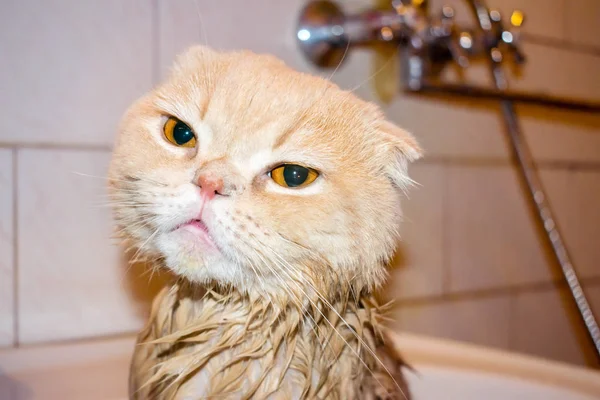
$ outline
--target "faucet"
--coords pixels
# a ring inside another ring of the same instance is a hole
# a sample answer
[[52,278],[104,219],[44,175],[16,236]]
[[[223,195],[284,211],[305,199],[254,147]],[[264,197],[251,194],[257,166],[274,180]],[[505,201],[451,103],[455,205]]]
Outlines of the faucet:
[[528,93],[509,89],[505,77],[492,88],[465,84],[450,84],[442,82],[440,78],[441,72],[450,67],[458,68],[459,75],[471,65],[478,62],[493,62],[498,75],[508,63],[517,74],[527,61],[521,47],[522,35],[521,29],[526,19],[523,11],[515,10],[505,19],[498,10],[488,8],[483,0],[466,0],[476,22],[477,26],[461,26],[455,20],[455,10],[449,6],[444,6],[438,11],[432,12],[428,0],[390,0],[389,6],[383,9],[368,9],[355,14],[348,15],[334,2],[327,0],[314,0],[307,3],[300,14],[296,31],[298,45],[307,60],[320,68],[337,68],[349,58],[347,54],[356,48],[367,48],[377,43],[386,43],[399,48],[402,67],[402,79],[405,91],[426,94],[447,93],[463,96],[512,101],[589,112],[600,112],[600,102],[596,101],[555,96],[544,93]]
[[455,22],[455,12],[451,6],[444,6],[436,16],[430,16],[428,0],[391,0],[389,10],[367,10],[354,15],[346,15],[335,3],[325,0],[309,2],[302,11],[297,29],[297,37],[301,50],[309,61],[323,68],[336,67],[343,63],[344,53],[352,48],[368,46],[376,42],[386,42],[398,45],[421,60],[408,60],[410,77],[409,85],[416,88],[422,78],[438,72],[448,64],[453,63],[463,68],[468,68],[471,60],[480,58],[490,51],[498,62],[506,58],[506,54],[511,56],[516,64],[522,64],[526,61],[519,46],[520,28],[525,18],[521,11],[515,10],[510,17],[510,30],[505,27],[499,11],[489,10],[478,0],[469,1],[480,20],[482,29],[460,27]]
[[[506,129],[508,142],[528,198],[536,212],[536,219],[543,231],[578,312],[580,322],[585,328],[600,366],[600,328],[588,301],[561,235],[518,120],[513,102],[535,103],[541,105],[587,112],[599,112],[600,106],[598,102],[555,97],[540,93],[527,93],[508,90],[508,83],[503,66],[509,59],[517,68],[525,63],[526,59],[520,47],[521,31],[525,16],[520,10],[513,11],[506,25],[499,11],[487,7],[484,0],[465,0],[477,23],[476,27],[462,27],[455,22],[455,11],[449,6],[443,6],[440,12],[430,13],[428,0],[391,0],[389,6],[382,10],[368,10],[352,15],[346,15],[340,7],[328,0],[313,0],[308,3],[301,12],[296,33],[300,49],[309,61],[322,68],[338,68],[352,49],[384,42],[399,47],[403,74],[404,90],[413,93],[442,93],[472,97],[481,97],[499,100]],[[494,87],[489,88],[464,84],[450,84],[442,82],[440,75],[445,68],[456,65],[461,71],[478,61],[487,62]]]

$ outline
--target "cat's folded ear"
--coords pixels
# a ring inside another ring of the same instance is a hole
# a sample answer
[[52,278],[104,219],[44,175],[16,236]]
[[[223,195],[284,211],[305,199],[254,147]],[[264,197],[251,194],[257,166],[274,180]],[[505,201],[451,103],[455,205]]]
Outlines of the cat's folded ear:
[[423,154],[423,150],[421,149],[413,135],[385,119],[379,123],[378,129],[383,135],[386,155],[385,160],[385,171],[393,184],[400,188],[406,188],[412,181],[408,176],[407,171],[408,163],[415,161],[421,158]]

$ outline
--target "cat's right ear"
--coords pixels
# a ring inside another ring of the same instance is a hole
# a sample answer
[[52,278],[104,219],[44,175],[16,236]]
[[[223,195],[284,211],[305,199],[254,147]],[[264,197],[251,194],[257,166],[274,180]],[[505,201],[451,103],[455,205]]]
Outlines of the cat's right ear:
[[385,147],[384,151],[387,155],[384,159],[386,173],[394,185],[403,189],[410,185],[413,181],[408,176],[407,170],[409,162],[414,162],[422,157],[423,151],[412,134],[386,120],[380,122],[378,129],[383,135]]

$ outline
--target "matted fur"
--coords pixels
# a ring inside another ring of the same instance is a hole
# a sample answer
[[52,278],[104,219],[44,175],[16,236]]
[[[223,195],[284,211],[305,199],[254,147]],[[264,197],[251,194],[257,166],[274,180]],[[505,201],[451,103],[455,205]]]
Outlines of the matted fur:
[[[219,53],[204,47],[194,47],[181,56],[167,80],[131,106],[121,125],[110,170],[110,186],[119,230],[141,257],[149,258],[155,268],[168,268],[180,278],[156,298],[148,324],[140,335],[131,370],[131,397],[140,399],[257,398],[282,399],[404,399],[409,397],[401,372],[402,361],[385,342],[380,323],[381,313],[371,294],[385,279],[387,265],[399,240],[400,198],[410,183],[406,165],[422,153],[411,135],[385,120],[376,106],[363,101],[323,79],[294,71],[274,57],[246,52]],[[283,189],[275,184],[267,173],[280,163],[298,163],[312,167],[321,173],[315,182],[303,189]],[[197,133],[196,148],[179,148],[167,142],[161,133],[165,121],[170,115],[184,121]],[[212,248],[200,243],[196,235],[179,227],[192,219],[202,219],[214,243]],[[197,183],[202,176],[220,180],[222,187],[215,199],[204,196]]]
[[260,301],[252,302],[235,291],[219,292],[215,288],[201,289],[187,283],[164,289],[157,299],[149,323],[139,336],[139,345],[132,364],[131,385],[131,397],[136,399],[165,398],[190,399],[218,397],[248,399],[378,399],[401,400],[408,399],[409,392],[401,371],[403,363],[392,347],[387,347],[380,326],[379,308],[371,296],[364,296],[357,300],[339,299],[327,307],[316,298],[307,303],[302,311],[293,305],[281,310],[272,303]]

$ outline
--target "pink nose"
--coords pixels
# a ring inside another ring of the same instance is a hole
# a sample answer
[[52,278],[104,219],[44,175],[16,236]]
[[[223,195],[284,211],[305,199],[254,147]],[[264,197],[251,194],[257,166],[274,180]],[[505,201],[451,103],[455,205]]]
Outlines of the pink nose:
[[223,179],[212,176],[206,175],[200,175],[198,179],[198,185],[201,190],[201,194],[211,200],[216,194],[223,194],[223,185],[224,187]]

